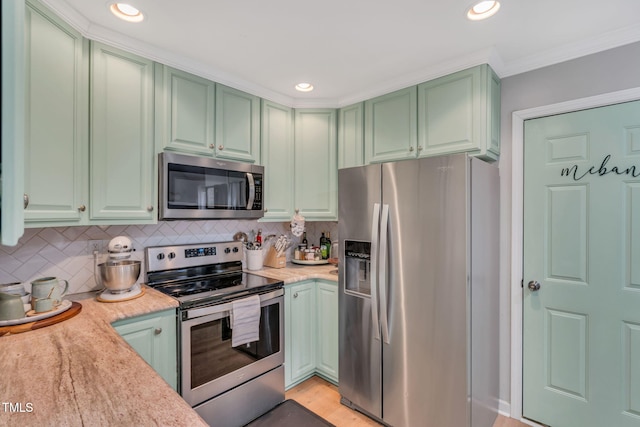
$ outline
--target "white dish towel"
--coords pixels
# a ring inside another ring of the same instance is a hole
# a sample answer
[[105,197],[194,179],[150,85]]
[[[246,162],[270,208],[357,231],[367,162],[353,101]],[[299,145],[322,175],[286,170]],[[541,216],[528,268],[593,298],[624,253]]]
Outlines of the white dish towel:
[[257,294],[249,297],[232,302],[232,308],[230,317],[232,332],[232,347],[233,347],[259,340],[259,329],[261,309],[260,308],[260,298]]

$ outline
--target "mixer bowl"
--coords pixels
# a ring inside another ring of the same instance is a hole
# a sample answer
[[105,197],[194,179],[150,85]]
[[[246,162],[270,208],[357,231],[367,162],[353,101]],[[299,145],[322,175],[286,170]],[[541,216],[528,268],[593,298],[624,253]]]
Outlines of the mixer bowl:
[[104,287],[114,293],[125,292],[129,290],[134,285],[138,278],[140,273],[141,261],[131,260],[122,260],[120,261],[108,261],[98,265],[101,280]]

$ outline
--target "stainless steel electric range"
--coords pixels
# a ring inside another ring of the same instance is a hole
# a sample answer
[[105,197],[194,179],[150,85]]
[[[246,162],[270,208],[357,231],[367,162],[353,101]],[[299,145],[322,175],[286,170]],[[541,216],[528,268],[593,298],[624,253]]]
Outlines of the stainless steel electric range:
[[[212,426],[218,427],[243,425],[266,412],[284,400],[284,323],[283,282],[242,272],[243,249],[241,242],[219,242],[215,243],[149,247],[145,251],[147,266],[146,282],[149,286],[174,298],[179,301],[178,323],[179,345],[179,383],[181,396]],[[260,300],[259,340],[232,347],[231,315],[233,302],[257,294]]]

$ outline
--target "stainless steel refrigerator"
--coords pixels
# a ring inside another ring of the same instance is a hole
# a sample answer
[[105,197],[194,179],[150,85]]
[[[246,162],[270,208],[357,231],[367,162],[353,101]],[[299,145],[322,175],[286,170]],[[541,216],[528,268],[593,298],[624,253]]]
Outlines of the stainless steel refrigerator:
[[499,243],[499,185],[497,168],[465,154],[450,155],[343,169],[339,171],[339,236],[340,240],[339,297],[339,389],[342,403],[363,412],[387,425],[398,427],[491,427],[496,417],[498,405],[499,313],[498,261]]

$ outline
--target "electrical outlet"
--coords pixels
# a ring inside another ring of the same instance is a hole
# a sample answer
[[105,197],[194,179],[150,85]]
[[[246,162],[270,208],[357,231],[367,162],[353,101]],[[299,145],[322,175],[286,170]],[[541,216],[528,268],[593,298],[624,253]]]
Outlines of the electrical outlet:
[[90,256],[91,255],[95,252],[101,253],[103,250],[103,241],[101,240],[89,240],[87,246],[87,252]]

